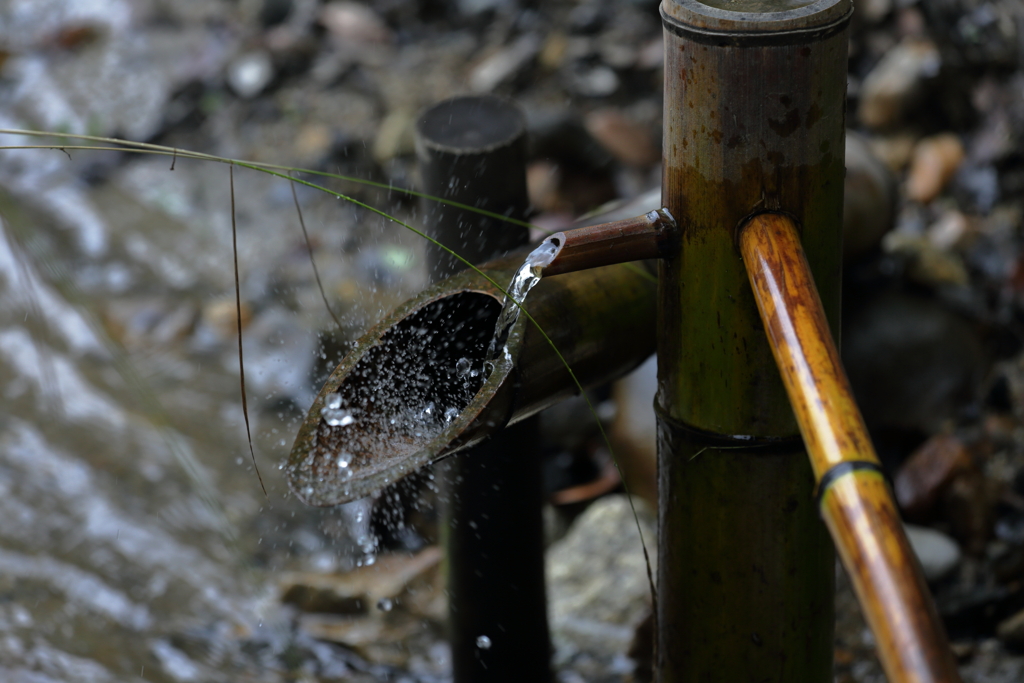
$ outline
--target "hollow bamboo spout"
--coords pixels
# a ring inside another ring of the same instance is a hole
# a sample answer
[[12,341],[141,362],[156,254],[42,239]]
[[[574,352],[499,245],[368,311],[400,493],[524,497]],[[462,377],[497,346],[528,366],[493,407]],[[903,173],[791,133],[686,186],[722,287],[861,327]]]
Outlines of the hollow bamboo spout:
[[840,361],[794,222],[783,215],[762,214],[749,221],[740,231],[740,247],[769,340],[812,463],[821,511],[876,639],[879,655],[888,678],[893,682],[948,683],[960,680],[920,567],[910,547]]
[[523,251],[481,266],[482,275],[470,270],[437,284],[411,299],[363,336],[326,382],[302,424],[285,468],[289,486],[307,505],[330,506],[363,497],[420,468],[468,446],[577,392],[573,376],[586,388],[608,381],[632,369],[653,352],[655,344],[655,285],[644,272],[625,266],[612,266],[541,280],[529,295],[524,308],[553,342],[572,372],[525,315],[520,317],[508,334],[508,353],[490,368],[483,363],[502,305],[503,291],[526,256]]
[[664,255],[666,249],[676,237],[676,223],[670,212],[665,207],[636,217],[566,231],[553,234],[543,242],[554,247],[554,258],[542,269],[543,275],[549,276],[603,266],[639,260],[659,258]]

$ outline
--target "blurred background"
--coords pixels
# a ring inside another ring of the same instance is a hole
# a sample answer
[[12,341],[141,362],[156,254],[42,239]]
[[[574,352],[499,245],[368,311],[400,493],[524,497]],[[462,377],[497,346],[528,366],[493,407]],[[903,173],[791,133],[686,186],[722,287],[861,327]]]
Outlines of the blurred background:
[[[246,376],[256,458],[269,495],[263,495],[249,456],[239,392],[228,170],[223,164],[109,151],[1,149],[0,177],[0,678],[11,681],[450,681],[434,495],[427,481],[337,509],[309,509],[291,498],[278,468],[319,385],[358,334],[426,283],[420,239],[381,217],[310,188],[296,187],[317,265],[340,328],[323,307],[287,181],[243,169],[234,172]],[[649,0],[377,0],[0,0],[0,127],[120,137],[223,156],[313,169],[376,181],[393,191],[328,178],[322,183],[419,226],[419,203],[400,190],[417,188],[413,131],[418,111],[454,94],[493,93],[512,98],[525,110],[530,136],[529,184],[536,238],[616,199],[658,203],[663,45],[657,3]],[[967,680],[1000,682],[1024,679],[1024,147],[1024,4],[1019,0],[856,0],[849,63],[843,354]],[[650,648],[643,635],[650,602],[635,525],[592,419],[579,400],[545,414],[551,616],[560,682],[645,680]],[[653,363],[631,378],[594,394],[633,489],[653,504]],[[870,637],[839,570],[836,681],[883,681]],[[37,145],[39,140],[4,133],[0,146]],[[653,518],[642,509],[639,523],[653,541]]]

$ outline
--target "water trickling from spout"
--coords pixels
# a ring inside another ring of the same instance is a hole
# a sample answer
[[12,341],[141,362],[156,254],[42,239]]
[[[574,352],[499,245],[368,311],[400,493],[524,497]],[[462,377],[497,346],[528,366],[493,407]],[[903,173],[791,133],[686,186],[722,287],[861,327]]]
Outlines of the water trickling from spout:
[[523,264],[516,272],[508,288],[498,320],[486,356],[488,362],[493,363],[508,353],[507,343],[510,332],[519,318],[522,306],[528,293],[541,279],[544,268],[552,263],[562,248],[562,242],[556,237],[544,240],[540,245],[528,254]]

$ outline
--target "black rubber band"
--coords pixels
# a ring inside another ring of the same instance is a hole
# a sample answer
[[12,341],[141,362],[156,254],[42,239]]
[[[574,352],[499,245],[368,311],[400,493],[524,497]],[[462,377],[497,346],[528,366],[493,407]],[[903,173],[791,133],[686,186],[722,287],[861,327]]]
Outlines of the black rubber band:
[[716,31],[689,26],[670,16],[662,8],[661,12],[664,28],[677,36],[695,43],[723,47],[753,47],[810,44],[822,41],[839,33],[849,24],[852,10],[835,22],[826,25],[785,31]]
[[881,466],[877,463],[872,461],[845,461],[837,464],[825,472],[819,481],[815,490],[815,497],[818,505],[820,506],[824,496],[830,486],[838,479],[844,476],[855,472],[864,470],[876,472],[885,479],[885,473]]

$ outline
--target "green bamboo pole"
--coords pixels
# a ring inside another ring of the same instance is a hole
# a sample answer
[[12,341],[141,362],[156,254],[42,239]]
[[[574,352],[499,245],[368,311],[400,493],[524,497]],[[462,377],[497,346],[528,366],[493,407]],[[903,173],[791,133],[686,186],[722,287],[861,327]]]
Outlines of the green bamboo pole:
[[661,263],[659,291],[659,571],[657,669],[660,681],[831,681],[833,625],[833,549],[813,503],[813,479],[735,241],[737,229],[748,215],[769,209],[791,213],[804,225],[803,242],[833,330],[838,330],[844,161],[843,134],[849,0],[822,0],[802,6],[782,2],[667,0],[662,5],[666,49],[663,202],[679,222],[680,241]]
[[[443,493],[442,537],[446,552],[449,629],[455,683],[549,680],[551,651],[546,610],[543,533],[543,483],[537,420],[531,418],[476,447],[463,452],[440,465]],[[526,139],[524,118],[516,105],[493,96],[461,96],[437,104],[422,113],[417,126],[417,153],[424,192],[517,219],[524,220],[528,204],[526,185]],[[527,228],[448,205],[423,202],[427,233],[477,265],[527,243]],[[427,244],[427,271],[435,282],[464,269],[464,264],[434,244]]]

